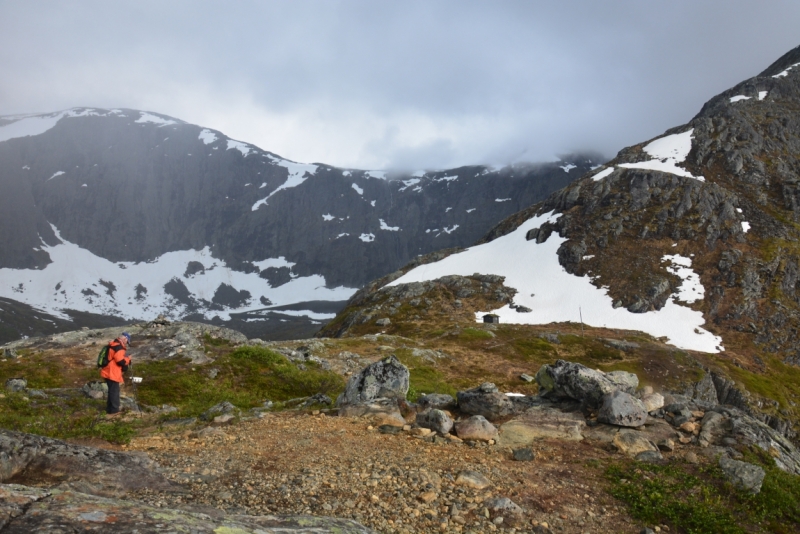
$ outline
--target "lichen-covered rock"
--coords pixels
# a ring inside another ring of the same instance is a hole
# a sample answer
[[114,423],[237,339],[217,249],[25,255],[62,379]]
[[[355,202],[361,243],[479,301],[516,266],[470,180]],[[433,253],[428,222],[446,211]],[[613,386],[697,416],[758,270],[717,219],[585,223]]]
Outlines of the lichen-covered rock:
[[345,390],[337,399],[336,403],[339,407],[358,404],[373,401],[380,398],[393,399],[405,399],[408,391],[410,374],[408,368],[392,355],[368,366],[359,373],[348,380]]
[[200,419],[207,421],[212,420],[216,417],[228,415],[235,416],[240,413],[240,409],[228,401],[224,401],[212,407],[200,415]]
[[24,391],[27,387],[27,380],[23,378],[13,378],[6,380],[5,387],[7,391],[14,392],[19,392]]
[[634,457],[643,452],[650,451],[657,451],[658,449],[647,437],[640,432],[633,430],[621,430],[613,436],[612,444],[621,452],[629,456]]
[[540,406],[531,409],[501,425],[498,440],[498,444],[505,447],[511,447],[529,444],[539,439],[557,439],[571,441],[579,441],[583,439],[582,433],[586,426],[585,419],[580,412],[565,412],[554,407]]
[[[600,371],[590,369],[580,364],[562,360],[558,360],[552,365],[543,365],[537,373],[536,380],[540,388],[540,396],[552,398],[567,398],[576,400],[592,408],[599,407],[604,396],[617,390],[633,393],[636,387],[629,373],[623,373],[607,374]],[[638,386],[638,377],[634,382]]]
[[630,427],[638,427],[643,425],[647,419],[647,410],[640,400],[625,392],[618,390],[604,396],[602,405],[598,413],[597,420],[600,422],[619,426]]
[[166,479],[159,467],[145,455],[126,453],[69,444],[64,441],[6,430],[0,430],[0,483],[12,478],[25,480],[29,477],[40,484],[44,481],[50,481],[51,485],[96,495],[119,496],[131,491],[147,488],[155,490],[181,492],[180,488]]
[[508,396],[500,392],[494,384],[490,383],[483,383],[479,387],[464,391],[458,391],[457,396],[458,406],[461,412],[470,415],[480,415],[491,421],[506,417],[515,413],[515,409],[514,404]]
[[344,534],[372,534],[373,531],[351,520],[335,518],[310,516],[268,516],[227,515],[220,517],[200,513],[174,509],[152,507],[136,501],[105,498],[73,491],[45,490],[17,485],[0,485],[0,527],[5,534],[28,534],[34,532],[89,532],[152,533],[168,531],[202,534],[229,533],[256,533],[272,534],[337,532]]
[[417,425],[423,428],[427,428],[441,434],[448,434],[453,427],[454,423],[453,419],[442,410],[432,409],[425,412],[417,414],[416,421]]
[[765,476],[765,472],[763,468],[749,463],[732,459],[726,456],[721,456],[719,462],[719,466],[733,485],[750,493],[755,494],[759,493]]

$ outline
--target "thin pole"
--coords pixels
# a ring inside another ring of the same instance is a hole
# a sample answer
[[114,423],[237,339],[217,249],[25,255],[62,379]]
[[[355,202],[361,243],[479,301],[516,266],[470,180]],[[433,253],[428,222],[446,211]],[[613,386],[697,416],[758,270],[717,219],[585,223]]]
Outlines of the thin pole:
[[579,313],[581,324],[581,332],[582,338],[584,335],[584,331],[582,318],[582,314],[581,307],[579,307]]

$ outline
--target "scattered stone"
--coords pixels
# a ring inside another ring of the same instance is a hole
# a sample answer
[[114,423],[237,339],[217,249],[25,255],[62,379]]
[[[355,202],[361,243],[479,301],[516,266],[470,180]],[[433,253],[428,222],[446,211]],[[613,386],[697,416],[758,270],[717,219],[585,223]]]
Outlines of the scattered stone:
[[699,463],[699,459],[695,452],[689,451],[684,455],[684,459],[689,463],[693,464],[697,464]]
[[534,453],[532,449],[527,447],[525,448],[520,448],[512,450],[512,456],[515,461],[533,461],[535,457]]
[[211,380],[215,379],[218,375],[220,371],[218,368],[212,368],[208,370],[207,375]]
[[240,412],[238,408],[228,401],[224,401],[211,407],[200,415],[200,419],[206,421],[214,419],[218,415],[231,415],[231,418]]
[[378,431],[383,434],[395,435],[402,433],[404,427],[389,424],[385,424],[378,427]]
[[512,415],[515,412],[514,405],[508,396],[500,392],[494,383],[483,383],[479,387],[465,391],[461,391],[457,393],[458,406],[462,413],[473,415],[480,415],[491,421]]
[[90,381],[81,388],[81,390],[87,397],[95,399],[103,399],[107,397],[108,387],[105,381]]
[[662,451],[671,452],[675,450],[675,444],[673,440],[669,439],[664,439],[657,443],[658,448]]
[[436,409],[432,409],[425,412],[417,414],[416,419],[416,423],[421,427],[430,429],[441,434],[448,434],[453,427],[454,423],[452,418],[448,414],[441,410]]
[[755,494],[759,493],[766,473],[762,467],[745,462],[734,460],[726,456],[721,456],[718,464],[733,485],[750,493]]
[[520,379],[524,381],[529,383],[534,381],[536,379],[535,378],[527,374],[524,373],[520,375]]
[[697,425],[693,422],[689,422],[687,421],[679,426],[678,428],[682,431],[687,433],[690,434],[694,433],[697,428]]
[[376,321],[376,325],[379,326],[388,326],[391,324],[391,320],[388,318],[381,318]]
[[459,421],[454,424],[455,430],[458,437],[463,440],[488,441],[498,438],[498,429],[484,417],[480,415],[476,415],[464,420]]
[[629,456],[634,457],[642,452],[651,451],[656,451],[657,449],[642,433],[632,430],[623,429],[614,436],[612,443],[619,451]]
[[602,405],[598,413],[597,418],[599,422],[620,426],[631,427],[638,427],[643,425],[647,419],[647,411],[641,401],[620,389],[604,396]]
[[664,397],[659,393],[652,393],[645,395],[641,396],[640,400],[648,413],[658,410],[664,406]]
[[639,453],[634,457],[638,461],[648,463],[660,463],[664,461],[664,458],[658,450],[654,451],[644,451]]
[[560,344],[560,338],[558,334],[554,333],[543,333],[539,335],[539,338],[543,339],[553,344]]
[[222,425],[220,424],[225,424],[235,419],[235,415],[227,413],[229,414],[225,414],[214,417],[212,422],[215,424]]
[[426,491],[428,492],[424,492],[417,497],[419,501],[426,503],[430,503],[437,499],[437,495],[435,492],[431,491]]
[[7,391],[14,392],[20,392],[24,391],[27,387],[27,380],[23,378],[13,378],[6,380],[5,387]]
[[492,483],[486,476],[476,471],[466,470],[459,473],[455,481],[456,484],[479,490],[482,490],[492,485]]

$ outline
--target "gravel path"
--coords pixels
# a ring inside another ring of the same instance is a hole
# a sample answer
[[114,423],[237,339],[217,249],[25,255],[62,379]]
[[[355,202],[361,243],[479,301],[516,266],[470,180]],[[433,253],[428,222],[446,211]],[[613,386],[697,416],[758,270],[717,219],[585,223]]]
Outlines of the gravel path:
[[[589,466],[591,459],[603,461],[612,454],[585,442],[542,441],[534,444],[535,461],[514,461],[510,450],[486,444],[471,444],[413,435],[407,430],[394,435],[382,433],[363,419],[333,417],[322,414],[278,413],[233,425],[192,431],[175,429],[133,440],[128,449],[144,451],[163,466],[171,479],[185,483],[190,493],[180,497],[145,491],[134,497],[159,506],[179,506],[214,513],[214,509],[256,515],[294,513],[334,516],[353,519],[378,531],[392,533],[447,532],[516,532],[611,533],[640,532],[615,500],[603,492],[602,468]],[[464,484],[463,471],[479,472],[491,481],[491,486],[481,489]],[[496,499],[506,497],[523,509],[522,513],[509,512],[510,505]]]

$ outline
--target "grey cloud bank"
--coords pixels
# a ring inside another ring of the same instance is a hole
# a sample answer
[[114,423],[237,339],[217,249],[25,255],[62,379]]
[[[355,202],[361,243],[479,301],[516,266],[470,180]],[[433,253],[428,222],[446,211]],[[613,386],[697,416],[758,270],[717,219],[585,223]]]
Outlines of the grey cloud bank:
[[800,3],[784,1],[545,2],[359,2],[353,1],[231,2],[183,1],[55,2],[0,2],[0,114],[52,111],[76,106],[123,107],[151,110],[222,131],[294,160],[323,162],[346,167],[418,169],[548,159],[571,150],[590,149],[612,155],[621,147],[653,137],[691,118],[709,97],[757,73],[798,43],[796,28],[800,18]]

